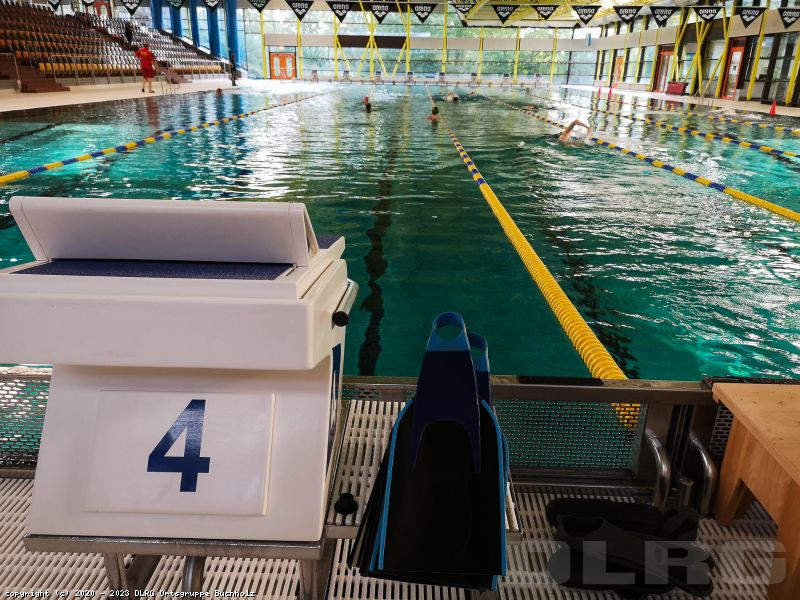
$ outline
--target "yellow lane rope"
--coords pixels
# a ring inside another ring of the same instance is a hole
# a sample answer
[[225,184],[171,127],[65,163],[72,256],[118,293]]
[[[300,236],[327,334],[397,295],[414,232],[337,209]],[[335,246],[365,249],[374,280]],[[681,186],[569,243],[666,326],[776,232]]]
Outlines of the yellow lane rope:
[[[562,100],[554,100],[558,102],[595,113],[600,113],[653,125],[665,130],[676,132],[682,135],[696,137],[710,141],[717,141],[727,144],[750,149],[771,155],[787,157],[799,157],[798,153],[781,150],[768,146],[715,133],[704,132],[683,126],[679,126],[660,120],[653,120],[646,117],[638,117],[604,109],[587,107]],[[543,96],[534,95],[534,97],[549,101],[554,101]]]
[[[674,108],[665,107],[657,109],[661,111],[675,113],[676,115],[695,116],[706,118],[712,121],[726,122],[745,127],[750,126],[762,129],[771,129],[777,132],[787,132],[793,135],[800,135],[800,128],[793,128],[760,121],[749,121],[720,116],[708,113],[703,113],[686,110],[682,108]],[[754,111],[748,111],[754,114],[765,114]],[[591,96],[595,96],[592,92]]]
[[280,103],[256,110],[185,128],[165,131],[156,135],[150,136],[143,139],[81,155],[71,158],[14,172],[0,176],[0,185],[20,180],[42,172],[52,171],[70,164],[100,158],[112,154],[132,151],[140,147],[177,136],[244,119],[259,113],[299,102],[324,95],[331,92],[324,92],[302,98]]
[[447,132],[472,177],[520,258],[553,312],[556,318],[593,377],[608,379],[626,379],[625,374],[599,340],[542,261],[497,197],[451,129],[447,128]]
[[[800,213],[794,211],[726,185],[695,174],[638,152],[592,136],[591,141],[599,145],[633,157],[637,159],[707,187],[712,188],[740,201],[746,202],[764,209],[796,222],[800,222]],[[484,96],[484,97],[506,107],[523,113],[558,128],[563,129],[564,125],[545,117],[541,116],[530,110],[520,108],[504,102]]]

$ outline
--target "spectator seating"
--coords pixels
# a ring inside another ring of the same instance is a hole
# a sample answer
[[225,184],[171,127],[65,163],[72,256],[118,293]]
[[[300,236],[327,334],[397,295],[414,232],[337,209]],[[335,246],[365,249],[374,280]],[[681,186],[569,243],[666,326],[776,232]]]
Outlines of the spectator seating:
[[223,62],[206,56],[182,44],[171,37],[154,29],[150,29],[143,27],[136,22],[118,18],[106,18],[91,16],[90,21],[95,28],[111,37],[122,46],[128,46],[124,33],[125,23],[130,23],[133,31],[132,47],[140,47],[146,42],[158,61],[168,66],[177,73],[183,75],[218,74],[223,72]]
[[[57,15],[45,4],[25,4],[9,0],[0,0],[0,78],[16,80],[16,69],[22,82],[22,91],[57,91],[69,89],[55,82],[59,79],[83,77],[103,78],[110,81],[112,77],[136,77],[140,74],[139,62],[133,54],[134,48],[124,41],[124,19],[104,19],[81,13],[74,15]],[[134,44],[148,43],[159,64],[159,71],[166,69],[178,75],[222,74],[225,64],[174,40],[169,36],[132,23],[134,30]]]

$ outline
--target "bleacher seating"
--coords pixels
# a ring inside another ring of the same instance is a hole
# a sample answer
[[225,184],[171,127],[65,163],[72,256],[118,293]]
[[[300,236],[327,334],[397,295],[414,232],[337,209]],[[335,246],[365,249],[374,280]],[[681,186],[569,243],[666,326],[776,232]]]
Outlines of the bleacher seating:
[[[56,83],[55,78],[74,78],[79,77],[104,78],[110,81],[112,77],[136,77],[140,74],[139,62],[133,54],[135,48],[124,41],[124,19],[104,19],[83,13],[75,15],[57,15],[45,4],[25,4],[9,0],[0,0],[0,79],[16,79],[14,60],[2,53],[13,53],[22,81],[22,91],[58,91],[70,89]],[[159,72],[165,71],[179,75],[220,74],[224,71],[223,63],[200,53],[172,39],[168,36],[132,23],[134,30],[134,44],[148,43],[159,64]]]
[[137,23],[125,19],[115,18],[105,18],[93,16],[89,18],[92,25],[112,38],[122,46],[128,46],[125,36],[125,24],[130,23],[133,33],[132,47],[140,47],[146,42],[159,63],[167,65],[177,73],[183,75],[220,74],[223,70],[223,63],[215,59],[205,56],[173,39],[169,36],[156,30],[143,27]]

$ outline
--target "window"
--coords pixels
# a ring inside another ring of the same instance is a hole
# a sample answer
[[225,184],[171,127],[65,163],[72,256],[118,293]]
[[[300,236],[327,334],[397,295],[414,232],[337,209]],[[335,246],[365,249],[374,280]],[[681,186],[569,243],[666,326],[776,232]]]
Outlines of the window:
[[636,69],[638,65],[638,56],[641,49],[639,48],[632,48],[627,51],[627,57],[625,69],[624,82],[629,83],[636,83]]
[[654,46],[643,47],[643,55],[641,61],[641,67],[638,79],[638,83],[649,83],[651,78],[656,47]]
[[227,32],[227,23],[226,18],[227,6],[223,7],[222,2],[216,10],[216,14],[218,26],[220,47],[220,56],[227,59],[229,56],[229,52]]
[[169,31],[173,31],[171,19],[171,15],[169,5],[162,5],[162,25],[163,29]]
[[183,5],[180,9],[180,17],[182,25],[182,32],[184,38],[191,39],[192,35],[190,22],[189,17],[189,8]]
[[194,41],[197,46],[205,49],[209,49],[208,21],[207,14],[207,8],[203,5],[198,4],[196,7],[196,13],[198,24],[198,35],[199,39]]

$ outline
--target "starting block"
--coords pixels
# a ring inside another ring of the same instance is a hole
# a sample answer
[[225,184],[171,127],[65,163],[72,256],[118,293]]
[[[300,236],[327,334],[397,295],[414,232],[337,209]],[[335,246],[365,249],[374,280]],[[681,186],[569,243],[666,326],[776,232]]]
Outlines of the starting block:
[[359,286],[347,279],[343,237],[316,237],[303,203],[223,202],[14,197],[10,209],[36,260],[0,271],[0,362],[53,364],[52,380],[27,529],[34,536],[84,536],[309,542],[321,540],[335,453],[346,323]]

